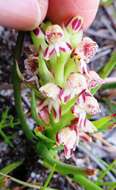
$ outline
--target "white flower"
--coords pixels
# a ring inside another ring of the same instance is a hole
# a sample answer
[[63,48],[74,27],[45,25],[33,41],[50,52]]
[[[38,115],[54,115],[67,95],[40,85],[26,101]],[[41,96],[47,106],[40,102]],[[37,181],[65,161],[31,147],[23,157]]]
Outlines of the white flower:
[[80,44],[77,47],[73,52],[73,56],[75,61],[77,65],[77,68],[80,73],[84,73],[88,75],[87,63],[89,63],[91,59],[94,55],[96,52],[98,48],[98,45],[91,39],[87,37],[84,37]]
[[58,122],[60,120],[61,116],[61,107],[60,103],[61,104],[59,99],[60,89],[58,86],[52,83],[49,83],[43,86],[39,89],[40,91],[46,99],[45,100],[43,103],[43,105],[41,105],[41,110],[43,106],[47,105],[48,106],[48,110],[50,114],[53,110],[54,118],[55,116],[55,121]]
[[100,77],[96,72],[91,70],[92,71],[89,71],[88,75],[85,75],[88,85],[88,88],[93,88],[97,86],[98,85],[100,85],[104,83],[104,80],[100,78]]
[[85,113],[89,114],[94,115],[100,112],[100,108],[98,103],[96,99],[89,93],[91,92],[83,91],[80,95],[77,100],[77,102],[73,108],[73,110],[72,110],[74,114],[75,115],[79,117],[84,119],[86,114]]
[[46,38],[48,43],[48,47],[45,49],[44,53],[44,57],[47,61],[48,60],[54,56],[56,56],[54,55],[60,56],[61,51],[62,52],[66,52],[70,53],[71,51],[71,46],[69,42],[65,42],[64,36],[64,32],[60,26],[58,25],[52,25],[48,27],[45,34],[46,34]]
[[50,98],[54,100],[58,98],[60,92],[60,88],[56,85],[53,83],[47,83],[47,84],[43,86],[39,89],[41,93],[42,93],[44,97]]
[[70,99],[71,99],[80,94],[83,90],[87,89],[87,84],[86,79],[82,74],[78,73],[72,73],[67,80],[67,82],[65,86],[65,88],[60,95],[60,98],[63,103],[65,103]]
[[72,151],[74,151],[78,142],[77,134],[75,130],[69,127],[65,127],[67,128],[63,128],[57,135],[57,143],[59,144],[63,144],[64,146],[64,152],[65,156],[67,159],[71,157]]
[[80,47],[79,47],[82,51],[84,55],[87,62],[88,63],[95,54],[98,48],[98,47],[97,43],[90,38],[88,37],[84,37],[81,44],[80,43]]

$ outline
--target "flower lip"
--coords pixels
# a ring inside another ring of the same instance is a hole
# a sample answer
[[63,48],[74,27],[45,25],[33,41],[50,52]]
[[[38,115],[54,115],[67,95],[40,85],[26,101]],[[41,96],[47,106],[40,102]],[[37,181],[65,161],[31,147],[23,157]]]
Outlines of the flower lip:
[[39,89],[40,91],[43,95],[44,96],[49,98],[56,99],[58,98],[60,92],[60,88],[56,85],[52,83],[47,83],[47,84],[43,86]]
[[60,40],[64,37],[64,33],[62,29],[59,25],[50,25],[52,26],[48,26],[48,28],[47,28],[45,33],[47,41],[49,42],[47,43],[54,43]]

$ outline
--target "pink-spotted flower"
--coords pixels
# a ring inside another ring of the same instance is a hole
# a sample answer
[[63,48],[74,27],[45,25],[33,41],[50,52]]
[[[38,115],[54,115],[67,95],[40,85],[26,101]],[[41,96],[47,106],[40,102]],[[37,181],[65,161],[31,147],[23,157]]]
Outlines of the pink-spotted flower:
[[72,153],[75,149],[77,144],[78,144],[78,140],[79,140],[76,130],[72,127],[68,127],[64,128],[58,133],[56,137],[57,143],[58,145],[63,144],[64,146],[64,154],[67,159],[69,159],[71,157]]
[[88,120],[86,120],[85,125],[81,126],[79,126],[78,121],[79,121],[77,117],[76,119],[73,120],[70,126],[64,128],[58,132],[56,136],[56,140],[58,145],[63,144],[64,146],[64,154],[67,159],[69,159],[71,156],[73,152],[74,150],[75,152],[76,146],[78,146],[79,142],[79,141],[90,142],[91,142],[92,138],[87,134],[95,132],[96,130],[95,126]]
[[78,48],[74,49],[74,50],[72,54],[73,57],[76,64],[77,70],[79,72],[82,74],[84,74],[88,75],[88,69],[86,60],[84,55],[82,51]]
[[72,113],[78,118],[79,118],[78,125],[80,126],[84,126],[86,121],[86,114],[94,115],[100,112],[100,110],[99,105],[97,101],[90,93],[91,92],[88,92],[84,90],[85,91],[81,92],[80,96],[78,97],[77,102],[73,107],[72,109]]
[[56,55],[59,56],[60,56],[60,53],[63,52],[69,52],[70,54],[71,50],[71,46],[68,41],[67,43],[64,38],[64,32],[60,26],[58,25],[50,25],[52,26],[48,26],[48,28],[47,28],[45,33],[46,39],[48,43],[48,47],[45,49],[44,53],[44,57],[47,61],[48,60],[52,57]]
[[41,104],[40,108],[40,112],[41,110],[44,106],[47,106],[48,108],[49,113],[51,113],[51,111],[53,111],[55,119],[55,121],[59,121],[59,120],[61,116],[61,109],[59,97],[60,92],[60,88],[56,85],[52,83],[49,83],[43,86],[39,89],[43,96],[44,96],[45,100],[44,99],[43,104]]
[[82,44],[80,44],[80,50],[81,48],[83,52],[87,63],[88,63],[95,54],[98,48],[98,47],[97,43],[90,38],[88,37],[84,37],[82,41]]
[[78,99],[77,100],[77,107],[78,107],[86,112],[87,114],[94,115],[100,112],[100,108],[98,103],[96,99],[90,94],[91,93],[87,91],[83,91],[80,95]]
[[77,66],[77,68],[80,73],[84,73],[88,75],[88,72],[87,63],[89,63],[91,59],[95,54],[98,48],[98,45],[93,40],[88,37],[84,37],[80,44],[78,45],[76,49],[74,49],[73,54],[72,54]]
[[87,114],[94,115],[100,112],[100,108],[98,103],[96,99],[90,94],[91,93],[87,91],[83,91],[80,95],[77,101],[77,104],[81,105],[79,106],[83,108],[83,110],[85,110]]
[[79,95],[83,90],[87,89],[87,84],[86,79],[82,74],[78,73],[72,73],[67,80],[65,87],[61,92],[63,93],[60,94],[60,98],[63,103],[65,103],[70,99],[74,98],[74,97]]
[[77,132],[79,135],[79,139],[87,142],[91,142],[92,139],[91,138],[88,134],[91,134],[97,131],[96,128],[92,123],[93,122],[91,122],[87,119],[86,118],[84,123],[81,123],[81,126],[79,123],[79,118],[76,118],[72,120],[71,124],[73,127],[74,125]]
[[98,85],[100,85],[104,83],[104,80],[101,78],[100,77],[96,72],[91,70],[92,71],[89,71],[88,75],[85,75],[87,81],[88,87],[89,89],[94,88]]

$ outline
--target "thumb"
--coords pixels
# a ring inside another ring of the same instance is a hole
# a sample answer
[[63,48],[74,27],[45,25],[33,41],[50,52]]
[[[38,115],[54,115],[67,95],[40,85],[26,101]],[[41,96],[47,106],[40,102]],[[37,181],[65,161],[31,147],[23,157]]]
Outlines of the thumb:
[[84,29],[87,29],[90,25],[94,19],[97,11],[100,0],[49,0],[48,17],[55,23],[60,23],[65,21],[71,17],[74,16],[79,15],[83,17],[84,19]]
[[48,6],[48,0],[0,0],[0,25],[8,27],[11,27],[20,30],[31,30],[40,24],[43,20],[45,18]]

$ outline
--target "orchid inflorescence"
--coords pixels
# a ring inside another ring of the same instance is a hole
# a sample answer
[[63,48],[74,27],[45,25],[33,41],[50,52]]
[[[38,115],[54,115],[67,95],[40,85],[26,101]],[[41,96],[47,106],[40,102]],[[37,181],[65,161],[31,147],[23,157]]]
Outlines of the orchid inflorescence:
[[[70,158],[72,153],[78,145],[79,141],[92,142],[91,134],[97,131],[92,122],[87,119],[89,115],[94,115],[101,111],[98,103],[96,99],[95,99],[90,91],[98,85],[102,85],[103,81],[95,71],[88,69],[88,64],[98,49],[98,45],[93,40],[88,37],[84,37],[83,32],[83,17],[77,16],[72,18],[66,23],[61,26],[51,24],[50,22],[42,23],[40,27],[31,32],[32,40],[35,48],[30,56],[24,61],[26,72],[30,77],[29,82],[33,80],[34,88],[40,93],[36,97],[37,102],[36,109],[38,120],[40,121],[40,125],[35,128],[36,133],[41,132],[47,136],[47,130],[54,128],[56,126],[60,126],[55,130],[55,135],[50,137],[56,139],[56,146],[64,145],[64,153],[66,158]],[[67,123],[63,122],[63,116],[68,114],[73,115]]]

